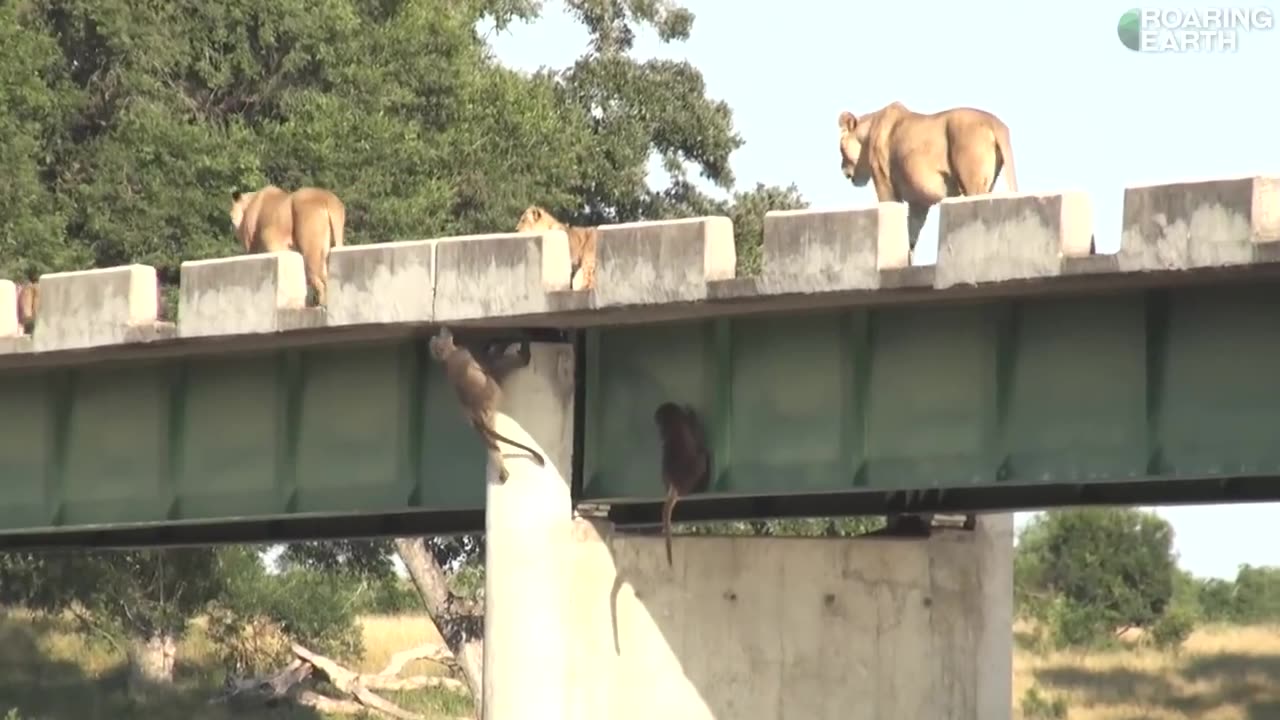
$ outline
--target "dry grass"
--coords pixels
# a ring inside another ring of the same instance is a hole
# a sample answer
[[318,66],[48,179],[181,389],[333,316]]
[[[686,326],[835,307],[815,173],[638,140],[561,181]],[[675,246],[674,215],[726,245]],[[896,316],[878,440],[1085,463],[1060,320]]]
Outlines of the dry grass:
[[[1111,652],[1035,654],[1019,648],[1014,657],[1013,707],[1029,687],[1066,698],[1069,720],[1280,720],[1280,627],[1206,627],[1195,632],[1177,655],[1139,648]],[[179,688],[182,697],[159,708],[131,708],[123,699],[123,655],[109,643],[72,632],[70,628],[22,614],[0,618],[0,718],[11,705],[22,707],[22,720],[120,720],[130,718],[204,720],[254,719],[327,720],[309,712],[236,711],[203,705],[216,691],[222,676],[211,662],[212,648],[198,626],[180,648]],[[394,652],[422,643],[439,642],[439,634],[424,616],[368,616],[362,619],[366,653],[358,668],[365,671],[380,671]],[[398,695],[394,701],[430,716],[462,715],[467,704],[463,698],[449,693],[426,692]],[[421,660],[407,667],[409,673],[440,673],[443,668]]]
[[1015,708],[1026,690],[1034,684],[1044,692],[1066,698],[1070,720],[1280,720],[1280,627],[1244,627],[1206,626],[1193,633],[1178,653],[1163,653],[1149,648],[1126,648],[1110,652],[1034,654],[1023,650],[1015,652],[1013,687]]
[[[206,705],[206,701],[218,693],[223,676],[200,619],[178,648],[177,688],[173,696],[142,708],[130,704],[125,693],[125,656],[108,641],[78,633],[70,623],[36,617],[22,611],[0,615],[0,719],[13,706],[19,707],[21,720],[126,720],[133,717],[156,720],[337,720],[310,711],[233,708]],[[394,652],[441,639],[426,616],[367,616],[361,619],[366,652],[357,669],[364,671],[381,671]],[[383,693],[395,703],[430,717],[454,717],[465,714],[470,704],[464,696],[448,691],[428,690],[410,693]],[[442,674],[446,668],[428,661],[417,661],[407,666],[402,674]]]
[[[381,671],[394,653],[418,645],[443,642],[434,624],[424,615],[369,615],[361,618],[365,651],[365,656],[359,669],[369,672]],[[402,674],[434,674],[440,671],[438,665],[429,661],[416,661],[406,666]]]

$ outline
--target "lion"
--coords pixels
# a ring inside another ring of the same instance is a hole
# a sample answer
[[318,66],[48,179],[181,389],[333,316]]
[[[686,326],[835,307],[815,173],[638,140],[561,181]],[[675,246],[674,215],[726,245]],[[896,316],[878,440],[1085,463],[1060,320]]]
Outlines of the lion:
[[16,299],[18,322],[25,332],[30,332],[35,320],[38,309],[38,284],[34,282],[26,282],[18,285],[16,289]]
[[344,245],[345,206],[333,192],[321,188],[305,187],[289,193],[274,185],[268,185],[258,190],[247,192],[233,191],[230,215],[236,237],[240,240],[246,253],[277,252],[292,248],[302,253],[308,283],[316,290],[317,304],[324,305],[327,299],[327,262],[331,247],[340,247]]
[[871,179],[879,202],[907,202],[909,247],[913,251],[931,206],[947,197],[972,196],[991,192],[1002,169],[1010,192],[1017,192],[1013,155],[1007,126],[995,114],[968,107],[954,108],[931,114],[915,113],[896,101],[876,111],[859,116],[843,110],[839,115],[841,170],[855,187],[863,187]]
[[534,204],[525,210],[515,228],[516,232],[531,232],[553,230],[563,230],[568,237],[571,263],[571,286],[574,291],[594,288],[598,227],[571,227],[561,222],[545,209]]

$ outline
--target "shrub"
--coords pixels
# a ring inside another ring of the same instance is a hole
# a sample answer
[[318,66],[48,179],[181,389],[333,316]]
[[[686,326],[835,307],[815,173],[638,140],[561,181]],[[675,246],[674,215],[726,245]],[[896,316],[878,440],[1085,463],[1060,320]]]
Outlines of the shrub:
[[1067,705],[1064,698],[1042,693],[1037,686],[1032,686],[1026,691],[1021,699],[1019,709],[1024,720],[1064,720],[1067,716]]

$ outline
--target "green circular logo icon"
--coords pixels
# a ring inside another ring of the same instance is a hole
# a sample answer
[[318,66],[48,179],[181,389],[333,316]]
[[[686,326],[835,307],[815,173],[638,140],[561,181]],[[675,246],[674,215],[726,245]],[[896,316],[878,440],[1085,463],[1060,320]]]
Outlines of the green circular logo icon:
[[1133,51],[1140,51],[1140,10],[1132,9],[1123,14],[1120,18],[1117,29],[1118,36],[1122,44],[1127,48]]

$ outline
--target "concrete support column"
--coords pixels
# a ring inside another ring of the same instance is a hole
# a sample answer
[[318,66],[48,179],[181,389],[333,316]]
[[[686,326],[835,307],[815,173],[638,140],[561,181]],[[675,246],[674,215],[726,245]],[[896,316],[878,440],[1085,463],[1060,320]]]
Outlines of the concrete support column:
[[1012,713],[1013,615],[1013,548],[1014,526],[1012,513],[978,515],[971,554],[979,581],[981,607],[979,615],[977,646],[973,656],[981,668],[990,674],[979,674],[975,677],[977,717],[997,719],[1010,718]]
[[483,720],[531,720],[535,718],[564,718],[569,689],[566,668],[566,644],[571,633],[565,622],[566,552],[573,526],[570,487],[574,402],[574,354],[571,344],[532,344],[530,366],[512,373],[504,385],[504,401],[495,425],[499,433],[540,450],[548,462],[545,468],[538,467],[523,451],[501,444],[509,477],[505,484],[496,483],[496,467],[487,468],[485,616]]
[[813,538],[677,536],[673,569],[667,566],[661,537],[619,534],[606,522],[577,521],[564,643],[569,645],[571,689],[569,720],[649,720],[666,716],[686,720],[774,720],[793,717],[816,720],[1006,720],[1011,717],[1012,621],[1012,523],[1010,514],[980,515],[975,531],[937,530],[931,538]]

